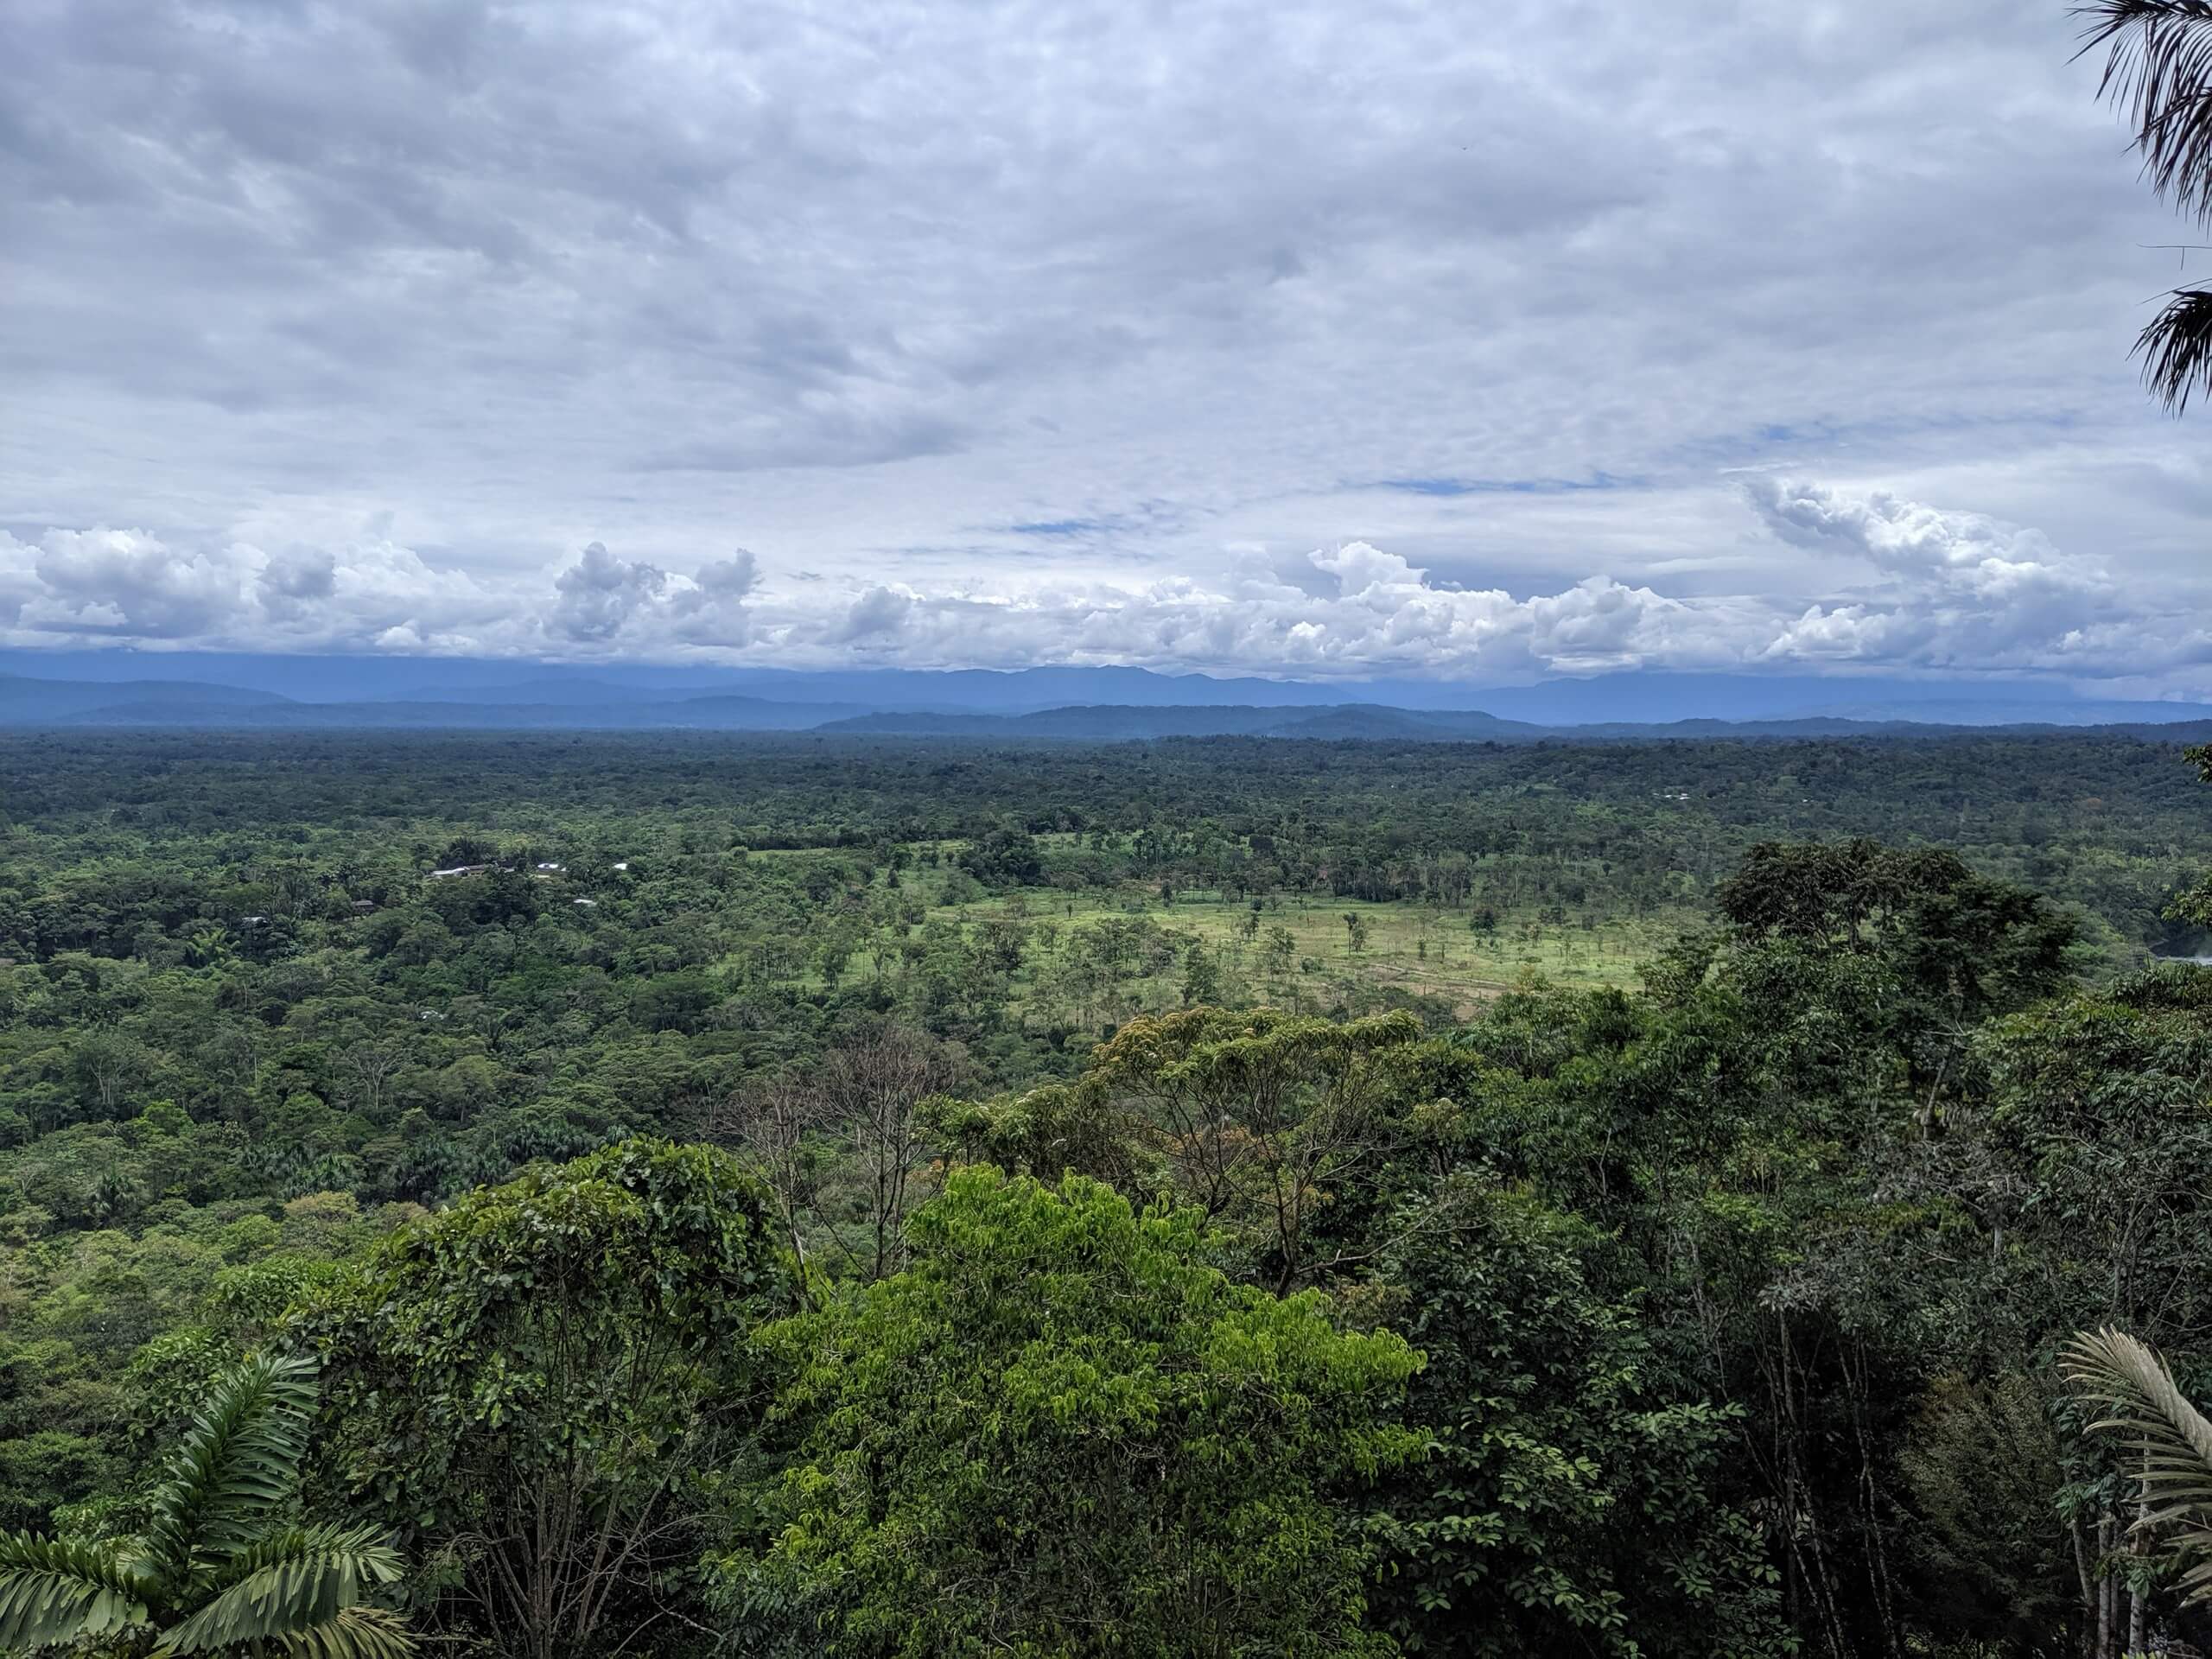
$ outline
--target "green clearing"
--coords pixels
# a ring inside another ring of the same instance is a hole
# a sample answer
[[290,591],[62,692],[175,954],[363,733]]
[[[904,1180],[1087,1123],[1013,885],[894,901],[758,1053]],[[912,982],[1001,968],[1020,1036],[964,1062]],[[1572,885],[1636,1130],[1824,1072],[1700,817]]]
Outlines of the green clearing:
[[[1165,904],[1138,890],[1104,899],[1093,895],[1062,899],[1057,918],[1071,930],[1108,916],[1143,915],[1169,931],[1193,935],[1217,955],[1231,982],[1243,976],[1266,980],[1260,944],[1275,926],[1287,930],[1296,941],[1300,980],[1317,980],[1333,994],[1357,984],[1395,987],[1465,1006],[1478,1002],[1533,971],[1560,984],[1580,987],[1636,984],[1643,963],[1680,933],[1690,918],[1617,918],[1586,928],[1576,923],[1547,924],[1534,915],[1499,918],[1493,930],[1478,931],[1466,913],[1411,901],[1374,902],[1309,895],[1263,900],[1256,936],[1245,936],[1251,904],[1204,893],[1179,893]],[[967,924],[1007,915],[1007,899],[992,899],[940,911]],[[1367,931],[1362,949],[1353,950],[1346,915],[1359,917]]]
[[[838,982],[896,980],[954,940],[1012,968],[1005,1006],[1033,1020],[1083,1026],[1110,1022],[1184,1004],[1194,944],[1216,981],[1211,1000],[1231,1004],[1269,1004],[1314,1010],[1370,1007],[1408,997],[1430,997],[1464,1014],[1531,974],[1571,988],[1637,985],[1643,963],[1700,918],[1688,909],[1636,917],[1545,917],[1535,912],[1497,915],[1479,925],[1484,909],[1284,893],[1252,900],[1203,890],[1176,892],[1171,899],[1141,884],[1074,892],[1043,888],[975,897],[958,896],[958,879],[940,884],[955,893],[908,903],[902,916],[878,918],[852,944]],[[832,988],[819,957],[785,982],[813,992]],[[1364,931],[1356,947],[1350,917]],[[941,885],[913,882],[909,893]],[[1277,931],[1291,939],[1287,957]]]

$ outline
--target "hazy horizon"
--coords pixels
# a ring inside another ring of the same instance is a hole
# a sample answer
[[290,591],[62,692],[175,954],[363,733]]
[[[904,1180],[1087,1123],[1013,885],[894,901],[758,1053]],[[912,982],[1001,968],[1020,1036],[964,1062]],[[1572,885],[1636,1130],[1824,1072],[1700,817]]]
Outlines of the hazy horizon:
[[[1020,669],[932,670],[867,667],[842,671],[612,663],[577,664],[516,658],[353,657],[110,649],[96,651],[0,651],[0,683],[86,686],[208,686],[311,705],[438,704],[575,709],[586,723],[602,723],[625,708],[666,708],[691,699],[728,697],[817,710],[806,723],[867,712],[926,711],[1016,715],[1068,708],[1275,708],[1287,710],[1365,705],[1423,712],[1484,713],[1511,721],[1548,726],[1656,725],[1686,720],[1751,721],[1817,718],[1967,725],[2202,721],[2209,705],[2178,700],[2099,699],[2052,678],[1958,682],[1878,675],[1723,674],[1649,671],[1480,686],[1450,681],[1376,678],[1332,681],[1166,672],[1122,666],[1043,665]],[[0,722],[38,721],[58,705],[0,696]],[[126,709],[151,718],[159,709],[125,702]],[[83,709],[105,708],[109,698],[79,699]]]

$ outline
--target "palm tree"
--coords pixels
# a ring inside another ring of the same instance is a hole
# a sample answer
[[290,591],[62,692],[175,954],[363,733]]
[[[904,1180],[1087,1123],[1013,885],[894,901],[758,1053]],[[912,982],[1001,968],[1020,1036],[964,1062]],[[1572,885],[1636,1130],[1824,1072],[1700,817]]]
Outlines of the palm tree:
[[2061,1374],[2088,1399],[2109,1413],[2092,1424],[2093,1429],[2123,1439],[2141,1453],[2139,1478],[2144,1508],[2137,1527],[2147,1530],[2171,1529],[2171,1541],[2186,1568],[2178,1586],[2187,1602],[2212,1601],[2212,1422],[2180,1393],[2166,1364],[2153,1348],[2126,1333],[2109,1329],[2077,1334],[2061,1355]]
[[296,1497],[316,1388],[312,1358],[260,1357],[238,1366],[217,1381],[150,1498],[151,1522],[140,1537],[101,1541],[0,1534],[0,1653],[88,1644],[97,1652],[151,1656],[276,1654],[292,1659],[408,1659],[415,1646],[401,1617],[366,1603],[366,1593],[400,1577],[400,1556],[373,1528],[300,1524],[286,1517]]
[[[2144,156],[2145,175],[2158,194],[2198,221],[2212,225],[2212,0],[2093,0],[2075,9],[2087,21],[2082,53],[2103,49],[2107,56],[2098,94],[2122,106],[2134,129],[2134,145]],[[2152,391],[2177,415],[2198,390],[2212,391],[2212,289],[2183,286],[2171,292],[2159,315],[2141,331],[2134,348]]]

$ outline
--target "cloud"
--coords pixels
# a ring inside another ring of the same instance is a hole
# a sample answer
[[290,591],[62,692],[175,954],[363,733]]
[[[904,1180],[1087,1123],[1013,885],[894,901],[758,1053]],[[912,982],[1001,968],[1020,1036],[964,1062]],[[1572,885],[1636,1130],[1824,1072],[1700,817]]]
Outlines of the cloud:
[[2158,419],[2125,357],[2171,226],[2136,177],[2063,10],[1985,1],[1592,10],[1501,0],[1484,31],[1419,0],[1229,0],[1198,10],[1020,0],[914,13],[892,0],[519,6],[452,0],[312,6],[247,0],[25,0],[0,16],[0,185],[10,200],[9,303],[0,313],[11,435],[0,470],[0,626],[8,640],[220,641],[228,647],[985,661],[1122,659],[1284,672],[1589,673],[1631,664],[1808,663],[2102,674],[2144,649],[2181,675],[2212,481],[2199,435]]
[[753,552],[740,548],[728,559],[711,562],[702,567],[694,580],[700,591],[718,601],[742,601],[759,584],[758,562]]
[[2063,558],[2038,530],[2000,523],[1979,513],[1948,512],[1904,499],[1881,489],[1854,497],[1817,484],[1761,478],[1747,486],[1753,505],[1780,537],[1803,545],[1840,544],[1864,556],[1883,570],[1937,585],[1995,605],[2044,590],[2102,594],[2112,588],[2101,568],[2084,560]]
[[623,561],[609,554],[602,543],[594,541],[584,549],[578,562],[555,579],[558,599],[548,622],[549,629],[564,639],[578,642],[604,641],[618,634],[639,607],[651,604],[667,586],[666,574],[648,563]]
[[336,559],[328,552],[302,551],[267,560],[257,579],[261,606],[273,618],[286,620],[301,617],[315,602],[332,600],[336,593]]
[[31,571],[44,589],[39,601],[41,617],[54,630],[128,635],[152,639],[175,639],[202,634],[240,609],[240,563],[226,550],[180,550],[138,531],[116,531],[102,526],[86,531],[50,530],[41,542]]
[[492,635],[493,623],[512,613],[510,600],[462,572],[435,569],[416,550],[368,537],[327,549],[297,548],[273,556],[242,537],[223,537],[191,543],[168,539],[143,529],[97,525],[80,530],[49,528],[33,543],[0,533],[0,622],[10,623],[7,643],[45,645],[108,640],[222,649],[355,649],[393,631],[423,648],[465,652]]
[[1359,539],[1294,554],[1246,549],[1197,569],[1135,582],[1109,574],[1069,580],[1042,566],[1019,578],[852,582],[794,569],[781,580],[747,549],[702,560],[688,576],[591,541],[550,575],[523,570],[493,582],[439,568],[384,536],[270,556],[238,537],[194,551],[138,530],[50,531],[35,543],[0,541],[0,644],[77,637],[223,646],[283,641],[353,650],[829,666],[863,652],[872,660],[942,668],[1124,663],[1176,670],[1345,679],[1398,675],[1475,683],[1637,669],[1748,670],[1780,663],[1967,675],[2044,671],[2090,678],[2196,673],[2212,653],[2190,609],[2133,598],[2095,561],[2068,555],[2037,530],[1915,501],[1887,490],[1758,477],[1739,488],[1776,542],[1831,555],[1846,574],[1808,571],[1795,592],[1675,592],[1605,574],[1523,592],[1449,582],[1407,556]]
[[1755,510],[1778,537],[1796,545],[1843,550],[1872,565],[1879,578],[1864,594],[1808,607],[1762,655],[1809,662],[1866,661],[1965,669],[2042,668],[2108,674],[2126,672],[2128,664],[2113,652],[2124,627],[2133,633],[2134,653],[2187,660],[2168,617],[2123,590],[2101,561],[2062,553],[2042,531],[1973,512],[1939,509],[1878,488],[1855,493],[1808,482],[1764,478],[1750,481],[1746,492]]
[[871,588],[852,604],[833,636],[835,643],[849,644],[876,638],[899,630],[913,607],[914,601],[907,594],[880,586]]

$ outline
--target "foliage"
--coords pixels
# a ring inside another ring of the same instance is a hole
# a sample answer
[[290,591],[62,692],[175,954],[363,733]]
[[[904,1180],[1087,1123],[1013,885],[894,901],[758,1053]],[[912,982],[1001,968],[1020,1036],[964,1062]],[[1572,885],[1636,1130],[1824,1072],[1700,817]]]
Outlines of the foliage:
[[2139,1486],[2144,1507],[2136,1525],[2145,1535],[2164,1535],[2182,1564],[2177,1589],[2191,1601],[2212,1600],[2212,1421],[2182,1394],[2169,1368],[2155,1350],[2126,1332],[2108,1329],[2076,1334],[2065,1351],[2061,1369],[2068,1382],[2107,1414],[2092,1425],[2095,1432],[2110,1436],[2130,1451],[2129,1470]]
[[[2148,178],[2159,196],[2199,221],[2212,222],[2212,10],[2200,0],[2090,0],[2076,9],[2088,22],[2083,52],[2104,48],[2107,54],[2099,93],[2124,105]],[[2184,411],[2190,395],[2212,379],[2212,293],[2186,287],[2174,291],[2158,316],[2141,332],[2136,349],[2152,391],[2177,414]]]
[[776,1414],[797,1448],[791,1469],[760,1496],[763,1548],[724,1561],[727,1602],[743,1614],[784,1607],[819,1629],[837,1655],[1349,1655],[1387,1650],[1361,1624],[1370,1551],[1346,1495],[1415,1453],[1417,1438],[1390,1421],[1418,1359],[1395,1336],[1338,1333],[1315,1295],[1279,1299],[1236,1285],[1206,1261],[1208,1242],[1191,1211],[1139,1212],[1101,1185],[1071,1175],[1055,1187],[977,1166],[958,1172],[912,1223],[913,1260],[907,1270],[778,1327],[770,1338],[791,1370]]
[[1389,1093],[1390,1054],[1421,1034],[1418,1020],[1402,1013],[1344,1023],[1263,1009],[1247,1014],[1202,1007],[1131,1022],[1098,1049],[1087,1084],[1119,1104],[1132,1140],[1160,1160],[1175,1192],[1192,1196],[1207,1218],[1240,1228],[1278,1291],[1286,1293],[1328,1268],[1313,1259],[1322,1211],[1372,1168],[1389,1132],[1384,1107]]
[[1986,1381],[1951,1376],[1930,1388],[1901,1460],[1914,1518],[1910,1544],[1918,1599],[1953,1640],[2011,1654],[2072,1650],[2082,1629],[2068,1529],[2052,1499],[2063,1484],[2062,1450],[2044,1384],[2024,1373],[2013,1372]]
[[[2113,1323],[2161,1346],[2198,1392],[2212,1326],[2212,976],[2147,957],[2203,952],[2204,804],[2161,732],[1865,741],[1422,746],[1179,741],[1120,747],[638,737],[0,735],[0,1522],[83,1542],[143,1534],[156,1493],[146,1451],[186,1432],[209,1382],[274,1342],[328,1349],[328,1407],[297,1525],[387,1524],[428,1557],[407,1586],[419,1621],[461,1651],[884,1650],[905,1596],[950,1643],[1103,1605],[1159,1649],[1199,1590],[1184,1557],[1237,1590],[1231,1645],[1673,1654],[2071,1656],[2212,1639],[2136,1521],[2133,1459],[2054,1374],[2067,1332]],[[1190,1517],[1136,1478],[1192,1440],[1238,1455],[1185,1471]],[[1103,1404],[1116,1442],[1052,1415],[1058,1399]],[[1321,1389],[1347,1351],[1372,1386]],[[1115,1289],[1181,1286],[1158,1308]],[[1343,1458],[1374,1436],[1373,1480]]]
[[309,1659],[404,1659],[415,1648],[403,1620],[369,1599],[401,1576],[400,1557],[375,1525],[302,1524],[290,1519],[315,1399],[315,1363],[304,1358],[263,1356],[235,1368],[215,1382],[150,1497],[143,1534],[125,1539],[42,1538],[22,1533],[0,1538],[0,1649],[39,1650],[94,1643],[155,1655],[262,1653],[270,1648]]
[[1439,1434],[1429,1460],[1399,1477],[1389,1513],[1390,1568],[1380,1596],[1388,1624],[1414,1653],[1478,1656],[1573,1651],[1630,1656],[1789,1653],[1777,1586],[1746,1508],[1731,1504],[1725,1472],[1740,1411],[1676,1396],[1631,1304],[1608,1300],[1600,1283],[1610,1249],[1600,1234],[1521,1192],[1446,1190],[1440,1225],[1412,1230],[1382,1264],[1384,1303],[1402,1309],[1394,1324],[1427,1361],[1413,1388],[1410,1411]]
[[683,1561],[699,1481],[746,1407],[753,1323],[786,1306],[786,1273],[760,1190],[721,1154],[635,1140],[472,1195],[394,1235],[300,1316],[289,1338],[323,1357],[327,1379],[326,1481],[348,1504],[383,1518],[448,1572],[445,1618],[471,1624],[508,1651],[537,1656],[606,1651],[609,1628],[633,1633],[673,1611],[659,1579]]

